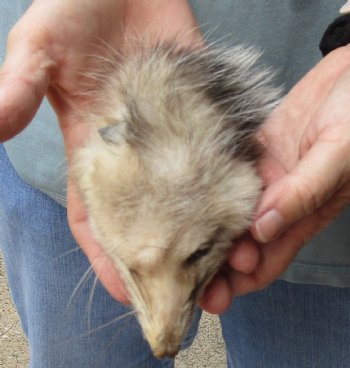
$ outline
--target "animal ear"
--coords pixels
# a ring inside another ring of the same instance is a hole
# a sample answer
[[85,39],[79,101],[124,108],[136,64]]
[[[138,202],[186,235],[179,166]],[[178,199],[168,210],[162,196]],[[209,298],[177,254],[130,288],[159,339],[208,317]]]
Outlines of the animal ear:
[[106,143],[110,144],[119,145],[125,142],[126,141],[127,127],[127,123],[125,122],[115,122],[99,129],[98,132],[101,137]]

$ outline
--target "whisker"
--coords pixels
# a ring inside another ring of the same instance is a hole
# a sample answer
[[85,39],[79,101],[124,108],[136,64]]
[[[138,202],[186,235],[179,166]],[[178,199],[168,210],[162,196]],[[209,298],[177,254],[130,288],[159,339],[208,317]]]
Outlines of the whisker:
[[91,264],[83,275],[78,283],[74,289],[71,296],[68,301],[67,304],[65,311],[65,314],[69,313],[68,312],[69,307],[71,306],[76,295],[83,285],[83,284],[87,282],[87,281],[93,273],[93,267]]
[[81,248],[78,246],[54,258],[54,260],[57,260],[67,256],[71,254],[80,250]]
[[110,326],[136,314],[136,310],[132,310],[122,315],[119,315],[108,322],[88,331],[65,339],[64,341],[58,341],[53,343],[56,347],[57,348],[61,348],[66,344],[71,343],[79,339],[91,336],[96,333],[97,333]]
[[88,324],[88,328],[90,331],[91,325],[91,318],[92,308],[93,298],[96,287],[98,280],[98,276],[96,275],[93,283],[91,291],[89,297],[87,305],[87,310]]
[[106,323],[98,327],[91,330],[84,334],[78,336],[79,338],[81,337],[85,337],[100,331],[105,328],[109,327],[109,326],[126,318],[132,316],[136,314],[136,311],[134,310],[131,311],[126,313],[122,315],[115,318],[109,322]]

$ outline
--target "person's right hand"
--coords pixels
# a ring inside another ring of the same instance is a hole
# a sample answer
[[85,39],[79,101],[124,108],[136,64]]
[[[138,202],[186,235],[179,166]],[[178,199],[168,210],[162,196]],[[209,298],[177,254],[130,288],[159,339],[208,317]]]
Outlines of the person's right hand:
[[[85,111],[89,105],[89,95],[82,93],[86,88],[88,79],[84,76],[84,72],[93,70],[95,74],[103,73],[105,66],[103,59],[110,57],[113,49],[123,53],[128,53],[129,42],[144,35],[149,43],[165,40],[175,41],[187,46],[198,42],[200,36],[186,0],[169,1],[165,0],[73,0],[36,0],[12,30],[9,36],[6,58],[0,72],[0,142],[9,139],[21,131],[32,119],[41,103],[44,96],[48,96],[58,116],[64,138],[66,152],[69,158],[72,151],[82,143],[87,132],[87,125],[78,119],[76,112]],[[105,256],[99,244],[95,241],[89,225],[86,211],[72,180],[69,180],[68,193],[68,218],[71,229],[78,243],[87,255],[97,275],[112,296],[121,301],[127,302],[125,290],[112,262]]]
[[[264,183],[264,188],[251,231],[251,236],[244,239],[245,249],[252,249],[244,257],[251,255],[256,261],[256,265],[245,272],[237,272],[236,263],[243,254],[237,255],[233,249],[228,261],[229,266],[225,268],[224,277],[219,278],[211,287],[202,301],[202,306],[207,310],[214,313],[220,313],[228,308],[233,297],[262,289],[277,279],[285,270],[305,243],[328,225],[350,202],[350,119],[348,109],[350,94],[350,44],[330,53],[301,79],[275,109],[262,127],[260,134],[265,151],[264,159],[260,162],[259,171]],[[258,249],[260,254],[255,254]]]

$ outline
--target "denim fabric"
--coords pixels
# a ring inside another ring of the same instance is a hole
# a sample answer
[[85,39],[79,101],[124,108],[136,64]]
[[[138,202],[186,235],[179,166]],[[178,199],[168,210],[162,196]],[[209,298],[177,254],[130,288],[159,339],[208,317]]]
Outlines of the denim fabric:
[[[78,247],[72,236],[67,223],[66,209],[58,204],[51,198],[22,181],[13,170],[2,146],[0,144],[0,243],[6,266],[11,292],[24,330],[29,340],[31,368],[140,368],[148,368],[173,367],[173,361],[167,359],[160,361],[153,357],[147,343],[143,338],[138,324],[134,316],[126,316],[130,310],[111,298],[89,270],[89,263]],[[188,346],[195,335],[201,314],[198,309],[192,328],[183,346]],[[117,320],[121,315],[126,317]]]
[[228,353],[228,368],[345,368],[350,367],[350,288],[336,288],[327,286],[295,284],[284,281],[277,281],[265,290],[247,295],[236,299],[228,312],[221,316],[221,320]]

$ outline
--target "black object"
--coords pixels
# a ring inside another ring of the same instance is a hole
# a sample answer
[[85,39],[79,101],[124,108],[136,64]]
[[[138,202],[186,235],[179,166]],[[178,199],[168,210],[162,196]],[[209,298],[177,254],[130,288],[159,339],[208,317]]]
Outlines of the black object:
[[324,57],[326,55],[337,48],[344,46],[350,43],[350,14],[346,14],[341,16],[336,19],[329,25],[324,34],[321,40],[319,47]]

